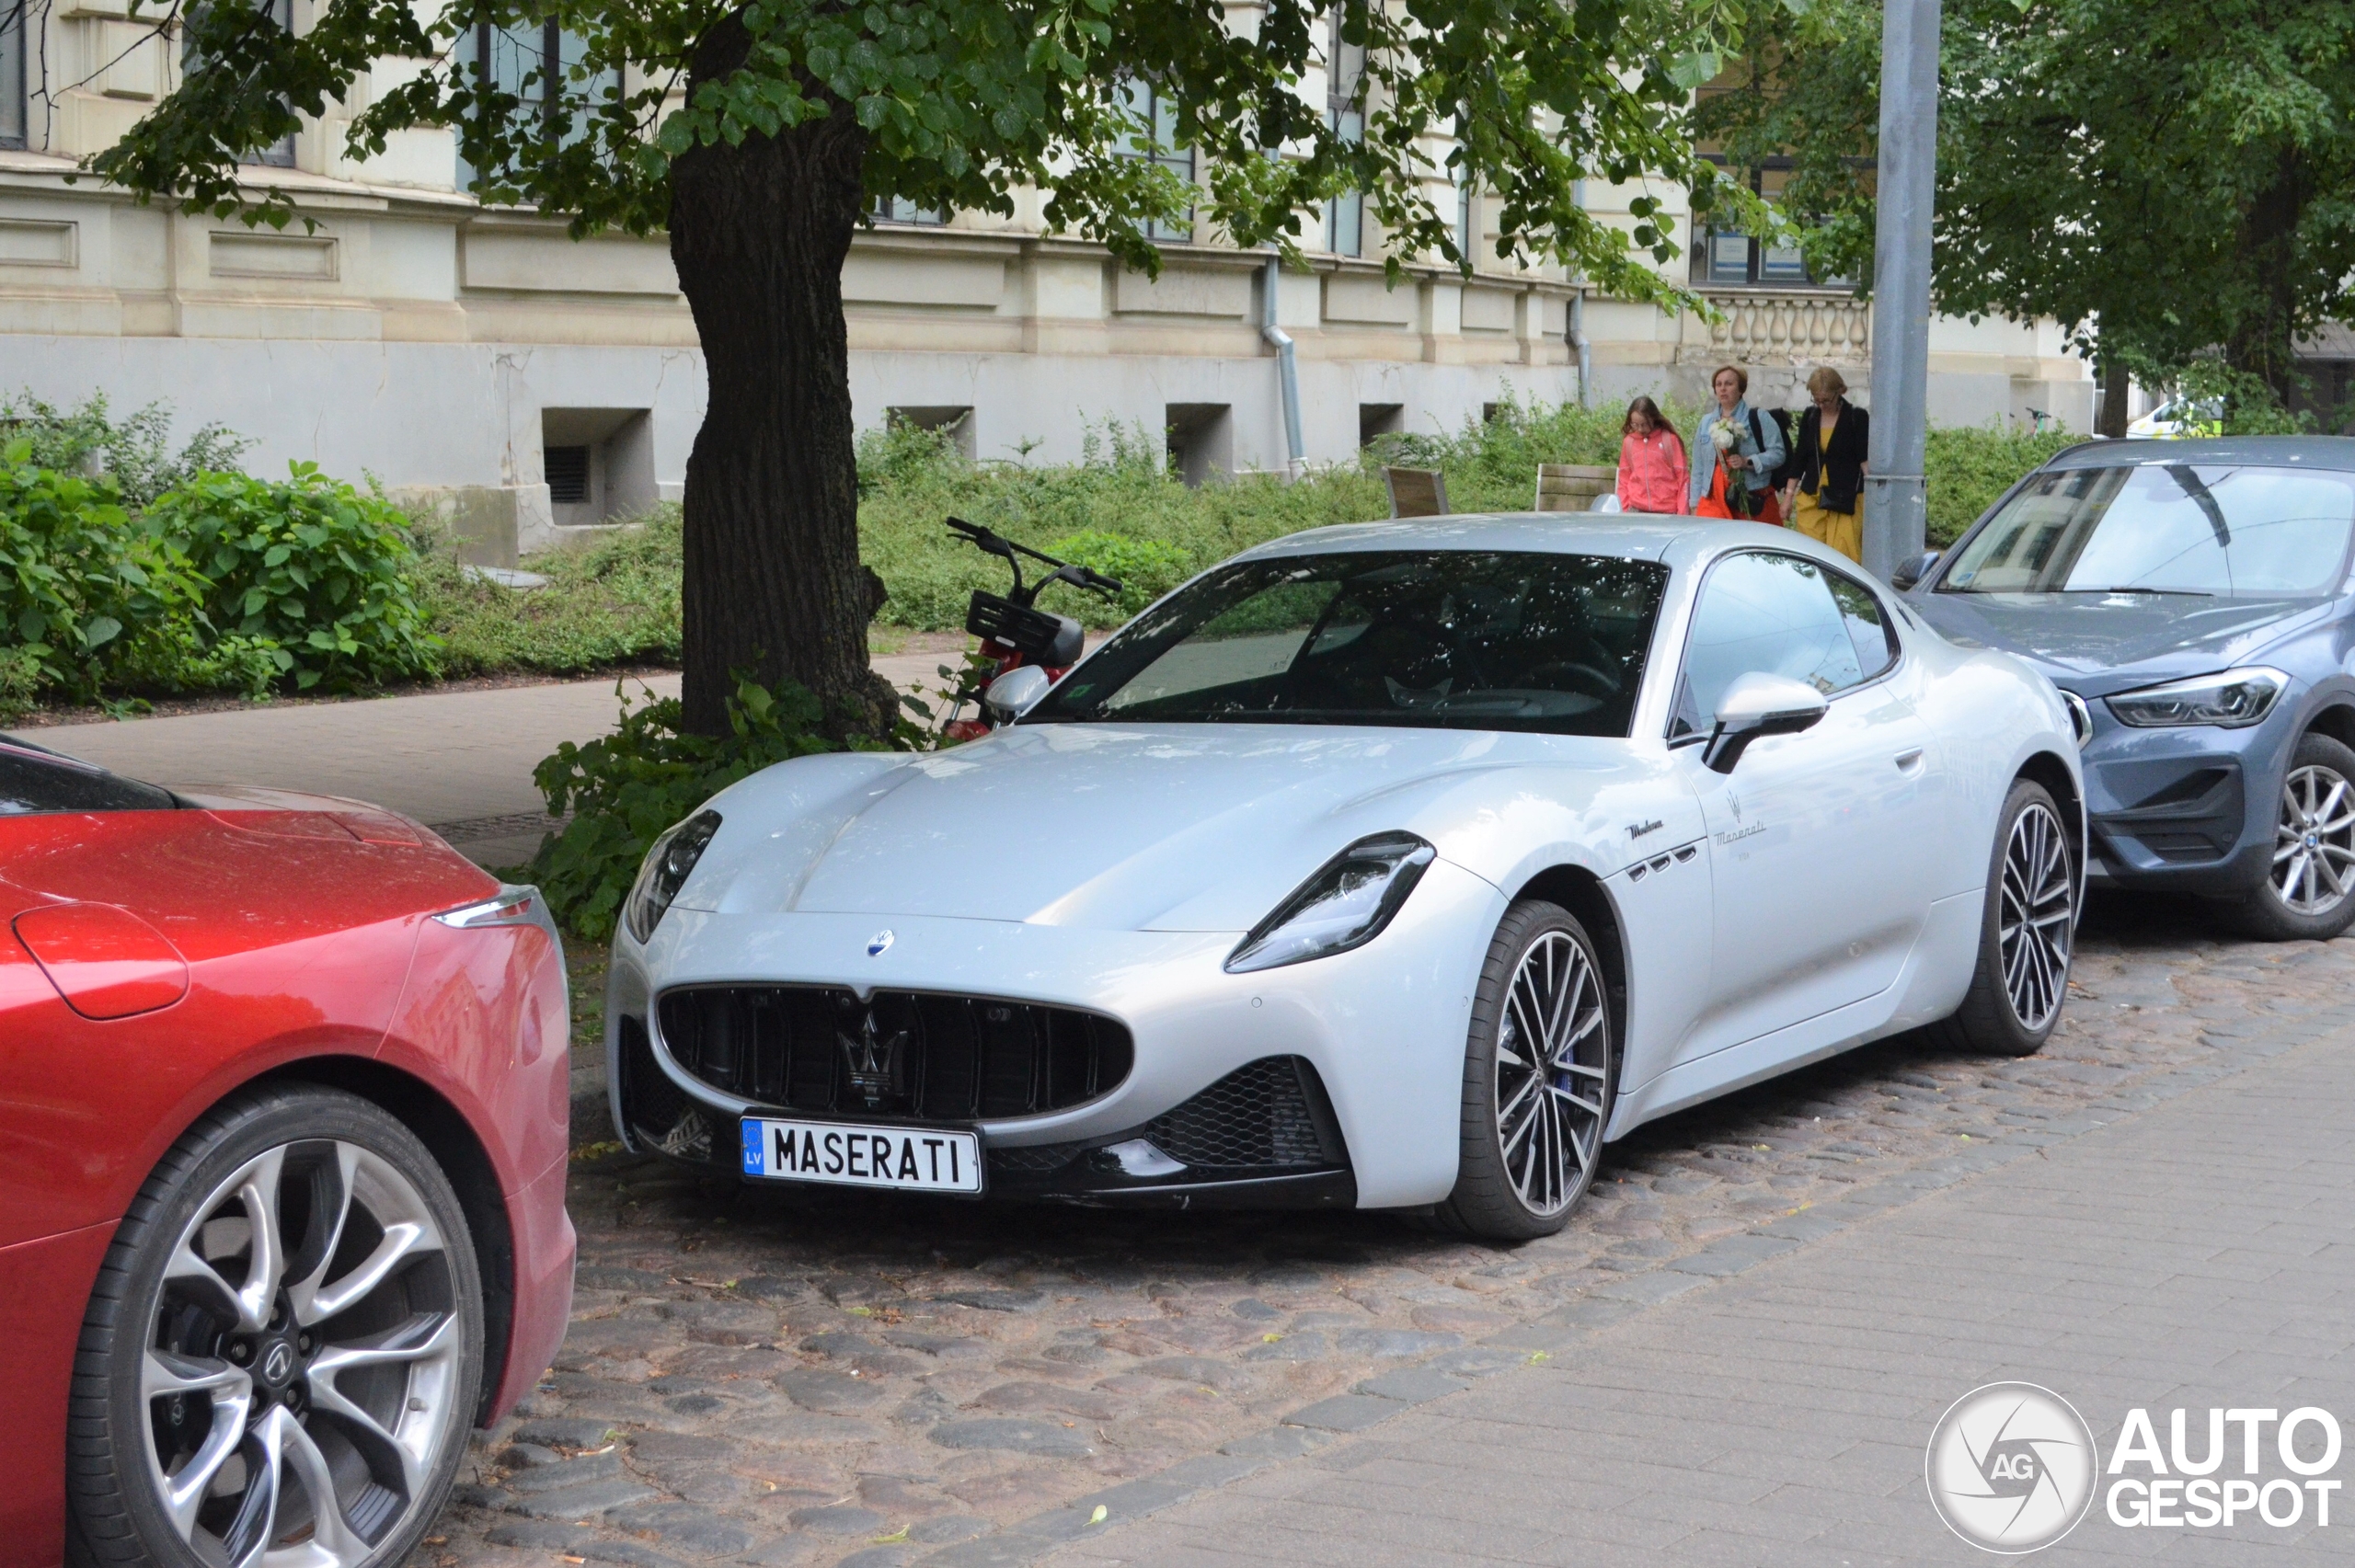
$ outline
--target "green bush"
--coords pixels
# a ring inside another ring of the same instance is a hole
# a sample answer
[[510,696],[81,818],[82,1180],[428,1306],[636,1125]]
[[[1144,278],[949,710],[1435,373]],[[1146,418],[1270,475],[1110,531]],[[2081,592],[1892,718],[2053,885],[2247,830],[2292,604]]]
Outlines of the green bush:
[[1176,546],[1159,540],[1143,540],[1104,530],[1092,530],[1052,542],[1046,553],[1064,560],[1088,567],[1122,583],[1117,602],[1123,617],[1132,617],[1193,574],[1189,558]]
[[643,662],[675,663],[681,656],[681,513],[677,503],[665,503],[646,514],[638,528],[612,534],[589,546],[534,556],[528,567],[549,579],[546,588],[516,590],[463,567],[448,543],[424,528],[418,533],[431,544],[414,568],[419,601],[434,633],[442,640],[442,667],[451,676],[519,669],[548,673],[578,673]]
[[167,489],[202,472],[234,470],[241,454],[256,443],[218,423],[203,424],[176,455],[167,447],[172,417],[167,404],[155,402],[120,421],[110,418],[107,396],[96,392],[79,407],[63,411],[26,392],[0,403],[0,438],[29,441],[33,465],[69,474],[101,472],[114,482],[127,509],[142,509]]
[[1925,462],[1928,543],[1940,549],[1953,543],[2015,482],[2060,451],[2084,439],[2059,431],[2033,433],[1990,427],[1934,428],[1929,431]]
[[201,637],[201,582],[181,552],[132,526],[112,480],[67,475],[34,464],[30,441],[20,436],[0,450],[0,628],[10,638],[19,685],[29,669],[37,683],[81,699],[123,682],[175,684],[173,650]]
[[36,704],[42,683],[42,671],[38,658],[23,647],[0,647],[0,723],[15,722],[29,714]]
[[275,645],[274,662],[302,690],[323,684],[339,690],[435,672],[438,645],[416,600],[410,574],[416,558],[401,512],[388,501],[323,475],[313,464],[295,463],[286,481],[266,481],[239,474],[201,473],[161,495],[142,521],[148,533],[185,555],[205,579],[204,611],[217,635]]
[[608,940],[640,864],[654,839],[722,788],[777,761],[842,748],[821,730],[821,708],[814,697],[796,686],[773,693],[740,673],[735,695],[727,703],[731,734],[716,739],[680,732],[681,703],[666,697],[630,708],[625,696],[616,731],[583,746],[568,742],[536,766],[534,777],[552,816],[574,813],[564,830],[546,837],[527,870],[567,930],[588,940]]

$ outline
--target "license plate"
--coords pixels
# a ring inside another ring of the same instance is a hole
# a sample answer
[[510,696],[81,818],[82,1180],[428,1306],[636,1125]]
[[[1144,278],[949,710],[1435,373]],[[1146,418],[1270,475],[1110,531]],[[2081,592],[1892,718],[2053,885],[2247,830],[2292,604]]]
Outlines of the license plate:
[[982,1190],[982,1140],[974,1132],[747,1116],[741,1122],[742,1171],[746,1176],[901,1190],[978,1194]]

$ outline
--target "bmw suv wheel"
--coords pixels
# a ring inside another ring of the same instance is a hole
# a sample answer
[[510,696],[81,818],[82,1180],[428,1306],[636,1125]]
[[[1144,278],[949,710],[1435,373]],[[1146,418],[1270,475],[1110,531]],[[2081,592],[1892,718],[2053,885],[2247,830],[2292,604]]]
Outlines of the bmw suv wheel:
[[2355,925],[2355,751],[2330,737],[2310,733],[2300,739],[2291,759],[2276,808],[2275,841],[2264,876],[2246,901],[2237,907],[2238,923],[2251,934],[2266,940],[2330,940]]

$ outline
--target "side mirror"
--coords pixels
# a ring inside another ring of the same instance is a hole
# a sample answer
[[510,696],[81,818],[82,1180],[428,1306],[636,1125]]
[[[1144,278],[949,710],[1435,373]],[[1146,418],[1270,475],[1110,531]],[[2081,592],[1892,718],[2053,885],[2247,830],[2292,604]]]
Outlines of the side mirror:
[[996,678],[986,690],[982,699],[984,706],[998,724],[1012,723],[1034,707],[1046,694],[1052,682],[1045,669],[1025,664]]
[[1703,754],[1704,765],[1719,773],[1731,773],[1749,744],[1765,736],[1798,733],[1811,727],[1823,717],[1829,706],[1825,695],[1814,687],[1792,678],[1763,672],[1750,672],[1732,681],[1717,707],[1715,727]]
[[1895,591],[1903,592],[1914,588],[1936,566],[1941,557],[1939,552],[1926,552],[1899,563],[1891,572],[1890,586]]

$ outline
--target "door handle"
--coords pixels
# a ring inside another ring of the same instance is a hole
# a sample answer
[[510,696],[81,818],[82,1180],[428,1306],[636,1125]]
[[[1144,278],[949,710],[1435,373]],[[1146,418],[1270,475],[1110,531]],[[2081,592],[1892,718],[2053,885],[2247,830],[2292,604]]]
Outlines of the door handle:
[[1916,747],[1897,754],[1894,760],[1897,767],[1901,771],[1909,771],[1921,762],[1924,755],[1924,749]]

